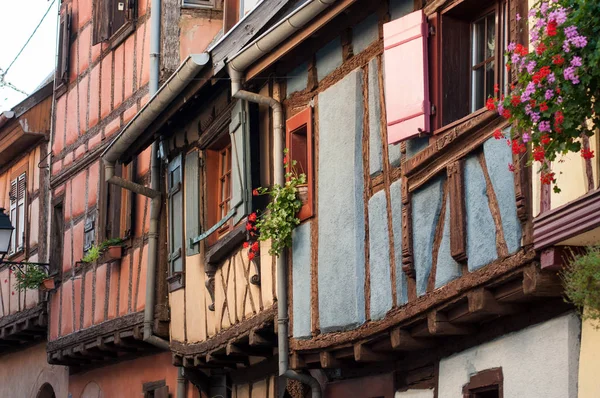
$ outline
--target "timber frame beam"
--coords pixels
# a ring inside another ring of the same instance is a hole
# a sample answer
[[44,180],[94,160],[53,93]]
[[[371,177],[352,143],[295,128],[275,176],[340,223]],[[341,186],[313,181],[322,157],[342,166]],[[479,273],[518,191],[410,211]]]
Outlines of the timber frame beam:
[[10,352],[41,341],[46,337],[47,333],[48,318],[46,308],[46,303],[43,302],[30,309],[18,312],[0,319],[0,355]]

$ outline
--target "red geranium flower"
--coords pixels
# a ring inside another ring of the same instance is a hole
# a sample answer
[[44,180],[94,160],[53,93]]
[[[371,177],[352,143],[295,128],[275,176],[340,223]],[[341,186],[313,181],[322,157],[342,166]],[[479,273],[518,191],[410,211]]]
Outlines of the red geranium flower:
[[251,251],[251,252],[248,253],[248,258],[251,262],[255,257],[255,253]]
[[533,151],[533,156],[534,160],[540,162],[544,161],[545,156],[545,152],[543,147],[541,146],[536,146]]
[[[521,101],[519,96],[515,95],[513,95],[511,99],[511,104],[513,107],[517,107],[520,103]],[[513,89],[514,91],[514,88]]]
[[555,125],[562,125],[564,121],[564,116],[562,112],[560,110],[555,113]]
[[499,140],[503,138],[503,135],[500,129],[496,129],[493,134],[493,135],[495,139]]
[[257,252],[259,251],[259,244],[258,242],[254,242],[251,247],[252,251]]
[[257,218],[257,214],[254,212],[253,212],[248,216],[248,220],[251,222],[256,222]]
[[251,231],[253,228],[252,224],[248,223],[246,223],[246,229],[247,231]]
[[543,102],[539,104],[540,111],[544,112],[544,111],[548,110],[548,107],[546,102]]
[[541,144],[546,145],[548,145],[550,143],[551,139],[549,135],[547,134],[545,134],[541,136],[540,140]]
[[585,160],[592,159],[594,156],[594,151],[588,148],[585,148],[581,150],[581,155]]
[[499,86],[498,84],[494,84],[494,92],[497,93],[499,92]]
[[546,50],[547,49],[544,43],[542,42],[537,46],[536,51],[537,55],[541,56]]
[[558,65],[560,66],[564,64],[565,60],[563,56],[561,54],[557,54],[553,56],[552,59],[553,64]]
[[547,185],[551,184],[554,180],[554,173],[552,172],[542,172],[541,175],[540,179],[542,184]]
[[487,109],[491,111],[496,109],[496,106],[493,98],[488,98],[486,105]]
[[252,192],[253,196],[259,196],[259,192],[257,188],[254,188]]
[[243,248],[247,248],[251,245],[248,244],[250,243],[246,241],[246,242],[243,243]]
[[286,155],[283,159],[283,163],[286,164],[288,163],[288,159]]
[[513,154],[518,154],[526,152],[526,147],[524,143],[520,143],[518,140],[512,140],[512,150]]
[[502,113],[502,116],[507,119],[509,119],[511,116],[510,110],[508,109],[504,109]]
[[510,163],[509,163],[508,167],[510,172],[514,172],[515,171],[515,167],[514,164]]
[[549,22],[547,26],[547,35],[551,37],[557,35],[557,22],[554,20],[553,20]]

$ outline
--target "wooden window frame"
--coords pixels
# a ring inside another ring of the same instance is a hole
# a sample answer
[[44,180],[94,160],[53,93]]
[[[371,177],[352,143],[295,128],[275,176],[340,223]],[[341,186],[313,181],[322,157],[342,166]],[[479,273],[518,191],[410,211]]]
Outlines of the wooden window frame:
[[463,398],[477,398],[479,393],[496,390],[498,391],[498,397],[503,398],[503,376],[502,367],[497,368],[493,368],[481,371],[471,376],[469,382],[463,386]]
[[[224,149],[229,148],[229,200],[231,200],[232,188],[233,188],[231,174],[233,172],[232,167],[231,157],[234,156],[231,149],[232,147],[231,137],[225,128],[210,145],[203,149],[205,162],[205,171],[204,181],[206,181],[206,189],[204,197],[206,198],[206,213],[207,217],[205,217],[206,224],[204,229],[206,230],[219,222],[224,216],[221,210],[220,204],[222,203],[221,190],[221,170],[222,166],[221,159],[221,153]],[[233,219],[229,219],[216,231],[207,237],[207,242],[208,246],[212,246],[229,233],[233,228]],[[225,214],[231,209],[229,207]],[[231,201],[228,205],[231,206]]]
[[217,9],[219,5],[220,1],[218,0],[181,0],[181,4],[182,8],[201,9]]
[[59,24],[59,33],[58,31],[59,38],[56,71],[55,69],[55,90],[60,92],[56,95],[61,95],[66,89],[66,84],[68,81],[70,47],[71,14],[66,6],[60,11]]
[[[473,48],[472,39],[473,35],[472,30],[474,22],[493,11],[496,15],[495,30],[496,42],[494,58],[494,83],[505,88],[507,84],[504,66],[506,59],[502,50],[509,40],[510,20],[508,0],[490,0],[482,10],[468,13],[470,4],[469,0],[462,0],[451,3],[444,8],[429,17],[430,26],[429,63],[431,82],[430,86],[432,102],[436,108],[431,117],[432,130],[434,135],[444,132],[447,126],[458,121],[464,122],[479,114],[483,108],[472,110],[472,64],[471,59]],[[444,107],[444,93],[448,93],[448,87],[444,85],[444,70],[449,64],[445,62],[444,49],[444,34],[448,35],[448,26],[444,27],[444,22],[450,23],[451,19],[468,25],[468,52],[458,61],[469,65],[467,80],[468,89],[466,95],[468,102],[465,115],[453,118],[449,121],[445,121],[446,111]],[[460,7],[466,8],[461,11]]]
[[159,390],[168,396],[168,387],[165,379],[162,380],[144,383],[142,386],[143,398],[161,398],[163,397],[156,397],[155,393]]
[[[137,16],[138,0],[121,0],[125,5],[124,23],[114,30],[111,25],[113,21],[113,15],[106,16],[113,6],[114,2],[121,2],[118,0],[95,0],[93,4],[93,46],[103,42],[107,42],[109,51],[120,45],[129,35],[135,31]],[[103,25],[104,23],[108,26]]]
[[64,196],[59,196],[53,200],[51,229],[50,252],[50,259],[49,274],[52,275],[61,273],[62,269],[63,256],[64,226]]
[[[27,227],[27,218],[28,214],[27,209],[28,204],[27,181],[27,174],[26,170],[21,169],[11,175],[9,193],[9,217],[14,228],[9,250],[9,257],[14,257],[24,252],[26,247],[28,238],[26,233]],[[19,187],[21,179],[23,182],[23,197],[19,200]],[[14,184],[15,186],[15,194],[17,195],[14,200],[10,193]],[[22,205],[22,212],[18,211]],[[15,214],[14,219],[13,218],[13,209]],[[20,244],[19,246],[19,240],[21,240]]]
[[[304,202],[298,214],[298,218],[302,221],[311,218],[314,214],[314,163],[313,152],[314,148],[313,135],[313,129],[312,108],[310,106],[290,118],[286,122],[286,146],[288,149],[288,157],[290,161],[288,165],[287,172],[291,172],[291,162],[298,159],[297,150],[293,143],[293,138],[294,134],[301,134],[306,136],[306,161],[307,163],[305,171],[308,190],[306,203]],[[305,131],[305,134],[300,133]]]

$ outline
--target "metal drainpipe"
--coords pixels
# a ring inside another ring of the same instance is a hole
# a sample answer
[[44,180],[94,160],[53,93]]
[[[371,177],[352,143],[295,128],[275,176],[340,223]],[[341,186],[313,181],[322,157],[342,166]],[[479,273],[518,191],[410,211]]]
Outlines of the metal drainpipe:
[[[276,259],[277,278],[278,326],[278,342],[279,376],[285,377],[299,381],[310,386],[313,398],[320,398],[322,394],[321,387],[318,381],[310,375],[299,373],[289,369],[289,349],[288,332],[289,322],[288,313],[286,252],[282,251]],[[281,185],[285,184],[283,168],[283,152],[284,148],[283,139],[283,111],[281,103],[271,97],[241,90],[241,73],[229,67],[229,74],[231,81],[232,97],[268,106],[273,110],[273,142],[274,182]]]

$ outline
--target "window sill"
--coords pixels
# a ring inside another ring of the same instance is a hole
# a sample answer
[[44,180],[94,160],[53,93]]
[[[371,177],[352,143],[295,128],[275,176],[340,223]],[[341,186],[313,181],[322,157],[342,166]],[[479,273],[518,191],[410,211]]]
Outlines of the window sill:
[[234,228],[226,235],[221,238],[209,248],[205,256],[205,260],[207,264],[215,265],[219,263],[227,256],[233,252],[246,238],[245,221]]
[[469,114],[459,119],[440,128],[433,131],[432,135],[436,136],[442,134],[447,131],[457,126],[467,122],[486,112],[487,112],[487,108],[484,107]]
[[167,278],[168,285],[169,289],[169,293],[173,292],[182,288],[185,287],[185,276],[184,272],[177,272]]
[[127,37],[135,31],[135,21],[131,21],[126,23],[106,41],[108,47],[108,51],[111,51],[118,47],[120,44],[124,42]]

